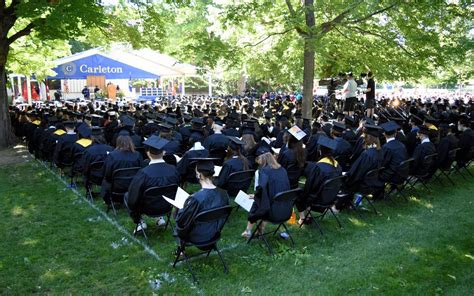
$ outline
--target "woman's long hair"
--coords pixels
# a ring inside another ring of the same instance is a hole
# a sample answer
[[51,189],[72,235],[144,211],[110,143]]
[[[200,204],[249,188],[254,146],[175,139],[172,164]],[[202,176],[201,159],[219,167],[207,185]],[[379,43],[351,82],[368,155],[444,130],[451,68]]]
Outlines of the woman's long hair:
[[244,150],[247,151],[251,151],[257,144],[255,140],[253,135],[249,134],[244,134],[241,139],[246,143],[243,147]]
[[123,136],[118,136],[116,140],[116,149],[119,150],[124,151],[135,152],[135,148],[132,140],[130,136],[122,135]]
[[379,138],[369,134],[365,134],[364,139],[364,148],[366,149],[371,146],[375,145],[377,150],[380,150],[381,148],[381,146]]
[[289,149],[292,149],[295,153],[297,165],[299,168],[303,168],[305,164],[306,160],[305,150],[304,150],[302,142],[291,136],[289,140],[288,145]]
[[257,160],[257,161],[261,168],[268,166],[269,166],[273,169],[277,169],[281,167],[281,166],[270,152],[266,152],[258,157]]
[[247,170],[249,169],[249,165],[248,160],[241,152],[241,150],[240,148],[236,150],[233,149],[229,146],[227,150],[227,159],[231,159],[233,156],[237,156],[238,159],[242,161],[243,165],[243,170]]

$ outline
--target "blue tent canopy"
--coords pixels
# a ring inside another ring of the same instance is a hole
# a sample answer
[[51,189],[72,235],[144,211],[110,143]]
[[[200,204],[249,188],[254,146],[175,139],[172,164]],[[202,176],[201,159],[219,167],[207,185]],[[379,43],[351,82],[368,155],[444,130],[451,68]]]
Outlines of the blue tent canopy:
[[93,55],[82,58],[66,63],[60,65],[52,69],[58,74],[55,76],[50,76],[49,79],[85,79],[89,76],[105,76],[106,79],[134,79],[155,78],[159,78],[159,75],[154,74],[126,64],[122,63],[99,54],[95,54]]

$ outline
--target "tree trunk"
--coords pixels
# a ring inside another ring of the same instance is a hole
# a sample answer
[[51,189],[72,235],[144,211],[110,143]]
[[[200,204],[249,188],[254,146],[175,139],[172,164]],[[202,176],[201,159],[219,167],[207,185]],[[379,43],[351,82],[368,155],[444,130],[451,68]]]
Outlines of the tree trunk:
[[303,83],[303,88],[302,115],[304,119],[312,120],[312,108],[313,98],[314,78],[315,56],[314,45],[314,41],[309,38],[305,38],[304,43],[304,60]]
[[6,47],[0,47],[0,102],[0,149],[3,149],[13,144],[13,138],[10,117],[8,111],[8,100],[6,80],[6,62],[9,49],[7,45]]
[[305,12],[305,17],[306,25],[308,28],[307,36],[304,37],[304,60],[303,83],[303,94],[302,115],[304,119],[312,120],[312,109],[313,97],[314,77],[315,55],[315,48],[314,50],[315,42],[314,33],[315,25],[314,4],[314,0],[304,0]]

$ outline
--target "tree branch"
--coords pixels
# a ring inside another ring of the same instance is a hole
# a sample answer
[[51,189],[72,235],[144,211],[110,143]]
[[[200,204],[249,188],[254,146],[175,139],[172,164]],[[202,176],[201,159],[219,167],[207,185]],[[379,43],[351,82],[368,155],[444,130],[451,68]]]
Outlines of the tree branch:
[[348,20],[346,23],[348,24],[359,23],[364,21],[378,14],[382,13],[391,9],[399,4],[399,2],[397,1],[388,6],[381,9],[368,14],[360,18],[356,19]]
[[[294,19],[296,19],[297,16],[295,11],[291,2],[291,0],[285,0],[286,3],[291,16]],[[294,27],[298,34],[299,34],[304,37],[308,35],[308,33],[304,31],[301,27],[296,24],[294,24]]]
[[[20,3],[20,0],[12,0],[11,5],[4,9],[4,15],[11,15],[15,14],[16,8]],[[3,7],[5,7],[5,0],[1,0],[2,3],[3,1]]]
[[341,13],[331,20],[323,23],[318,27],[319,31],[318,33],[322,35],[323,34],[327,33],[333,29],[337,25],[341,23],[351,11],[362,3],[362,1],[357,1],[359,2],[356,2],[347,9]]
[[30,34],[32,30],[36,25],[35,23],[31,22],[25,27],[11,36],[7,39],[7,44],[9,45],[11,44],[18,39],[22,37]]
[[250,43],[244,45],[243,48],[248,47],[254,47],[262,43],[271,37],[277,35],[283,35],[293,30],[293,28],[289,29],[288,29],[282,32],[277,32],[271,33],[268,35],[263,39],[254,44],[250,44]]
[[384,35],[369,31],[364,29],[357,26],[348,26],[348,28],[352,29],[359,32],[359,33],[364,34],[370,35],[376,37],[377,37],[386,42],[389,44],[394,44],[401,49],[409,56],[414,58],[416,55],[408,50],[405,46],[401,45],[400,43],[393,40],[389,39],[385,36]]

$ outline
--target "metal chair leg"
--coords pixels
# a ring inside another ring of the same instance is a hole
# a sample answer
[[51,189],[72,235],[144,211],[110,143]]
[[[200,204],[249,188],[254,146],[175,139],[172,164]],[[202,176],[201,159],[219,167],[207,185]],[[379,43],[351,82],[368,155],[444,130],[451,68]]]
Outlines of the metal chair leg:
[[293,249],[295,247],[295,243],[291,235],[291,234],[288,229],[286,225],[284,224],[282,224],[284,228],[290,239],[292,246]]
[[374,211],[375,214],[378,215],[378,212],[372,202],[365,196],[364,195],[364,199],[367,200],[368,203]]
[[329,208],[329,210],[331,213],[335,218],[339,226],[339,228],[343,228],[341,223],[339,219],[332,209],[333,208]]
[[227,275],[228,271],[228,268],[224,260],[223,261],[223,257],[220,251],[215,244],[214,249],[218,254],[219,257],[224,267],[224,271]]

